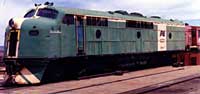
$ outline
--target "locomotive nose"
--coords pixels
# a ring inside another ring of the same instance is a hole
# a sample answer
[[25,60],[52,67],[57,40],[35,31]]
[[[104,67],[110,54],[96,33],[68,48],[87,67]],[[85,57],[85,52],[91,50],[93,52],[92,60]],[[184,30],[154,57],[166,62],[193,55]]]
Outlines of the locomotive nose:
[[30,58],[35,58],[44,57],[42,58],[48,57],[49,54],[45,50],[49,49],[51,47],[47,46],[51,41],[50,41],[53,36],[50,32],[52,28],[57,29],[56,27],[56,23],[55,21],[43,18],[35,18],[33,19],[28,19],[24,21],[21,27],[20,36],[20,46],[19,57],[23,58],[27,58],[32,57]]

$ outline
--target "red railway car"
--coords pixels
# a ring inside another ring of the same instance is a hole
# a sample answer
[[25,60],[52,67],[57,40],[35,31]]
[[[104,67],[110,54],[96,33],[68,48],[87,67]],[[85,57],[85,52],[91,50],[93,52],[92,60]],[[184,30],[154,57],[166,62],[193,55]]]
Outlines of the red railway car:
[[200,26],[186,26],[185,29],[185,34],[186,52],[184,54],[184,64],[187,65],[200,65]]
[[187,26],[185,27],[186,31],[185,29],[186,44],[186,49],[189,50],[199,50],[200,48],[200,26]]

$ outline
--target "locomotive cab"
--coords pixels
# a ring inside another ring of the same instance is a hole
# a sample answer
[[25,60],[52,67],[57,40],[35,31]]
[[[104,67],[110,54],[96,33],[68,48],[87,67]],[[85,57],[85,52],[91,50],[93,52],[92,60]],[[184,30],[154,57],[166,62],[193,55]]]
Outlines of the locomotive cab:
[[[30,11],[25,14],[24,18],[13,18],[9,21],[9,25],[7,30],[6,33],[7,38],[6,41],[6,48],[7,54],[5,54],[5,57],[8,58],[26,58],[30,57],[34,58],[43,57],[49,57],[45,52],[41,53],[42,50],[49,49],[49,47],[45,45],[48,45],[51,41],[51,37],[50,33],[57,33],[61,32],[61,28],[58,23],[59,23],[59,17],[57,16],[60,16],[58,11],[52,7],[46,6],[47,7],[42,6],[40,7],[36,7],[35,9],[31,9]],[[23,56],[28,56],[26,57],[21,57]],[[29,49],[24,49],[24,48],[28,48]],[[52,37],[56,37],[54,36],[52,35]]]
[[[6,29],[5,36],[6,36],[5,41],[5,45],[4,62],[6,65],[6,70],[8,75],[10,76],[14,75],[16,76],[12,79],[18,84],[27,84],[40,83],[45,67],[47,66],[46,59],[54,57],[59,57],[60,54],[58,50],[59,42],[52,40],[59,39],[59,35],[61,32],[60,22],[62,15],[63,17],[62,12],[60,12],[53,7],[48,5],[42,5],[40,6],[36,6],[36,8],[31,10],[25,14],[24,18],[13,18],[9,21],[9,25]],[[23,75],[26,79],[25,79],[21,76]],[[53,53],[54,54],[49,54],[49,53]],[[35,74],[39,74],[40,75],[35,75]]]

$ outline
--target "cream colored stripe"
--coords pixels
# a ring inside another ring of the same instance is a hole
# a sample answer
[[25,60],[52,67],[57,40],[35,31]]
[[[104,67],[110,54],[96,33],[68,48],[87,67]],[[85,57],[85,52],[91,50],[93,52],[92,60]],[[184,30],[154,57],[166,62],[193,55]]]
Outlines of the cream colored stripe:
[[108,19],[108,21],[117,22],[126,22],[126,20],[114,19]]
[[15,78],[15,82],[18,84],[28,84],[28,82],[26,80],[25,81],[23,77],[20,76],[22,75],[17,75]]
[[16,51],[15,56],[17,59],[18,55],[19,47],[19,42],[18,40],[16,46]]
[[21,29],[21,26],[25,19],[26,20],[28,18],[13,18],[13,22],[14,21],[16,26],[18,26],[15,28],[20,29]]
[[30,72],[27,68],[23,68],[21,72],[22,75],[29,81],[33,84],[40,83],[40,80]]
[[2,74],[1,76],[0,74],[0,80],[3,80],[4,79]]
[[10,43],[10,41],[6,41],[8,42],[7,47],[7,54],[6,52],[7,56],[9,56],[9,51],[10,47],[9,49]]

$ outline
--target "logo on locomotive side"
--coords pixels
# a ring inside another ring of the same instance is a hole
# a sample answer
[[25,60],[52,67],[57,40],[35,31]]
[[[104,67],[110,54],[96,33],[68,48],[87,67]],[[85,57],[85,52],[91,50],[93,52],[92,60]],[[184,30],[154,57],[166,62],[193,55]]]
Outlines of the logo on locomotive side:
[[158,51],[165,51],[167,49],[166,42],[166,24],[159,24],[158,27]]

